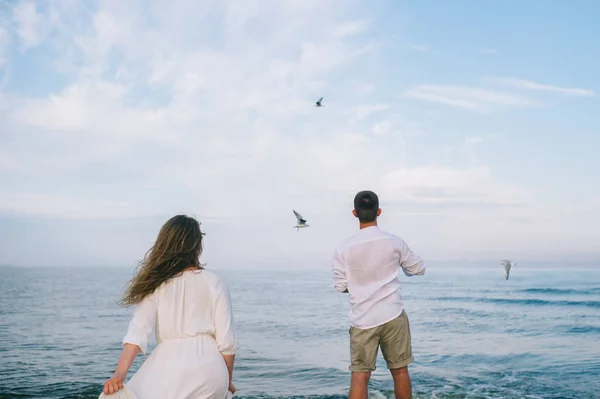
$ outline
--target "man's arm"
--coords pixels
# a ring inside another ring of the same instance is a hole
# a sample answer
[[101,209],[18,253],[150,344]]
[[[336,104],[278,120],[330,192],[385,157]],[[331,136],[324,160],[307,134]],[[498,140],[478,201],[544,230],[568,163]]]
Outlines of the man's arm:
[[404,274],[408,276],[420,275],[424,275],[426,270],[423,259],[416,254],[414,252],[402,239],[399,239],[398,248],[400,255],[400,265],[403,270]]
[[334,284],[335,290],[342,293],[348,293],[347,284],[345,264],[339,249],[336,249],[333,256],[332,263],[332,268]]

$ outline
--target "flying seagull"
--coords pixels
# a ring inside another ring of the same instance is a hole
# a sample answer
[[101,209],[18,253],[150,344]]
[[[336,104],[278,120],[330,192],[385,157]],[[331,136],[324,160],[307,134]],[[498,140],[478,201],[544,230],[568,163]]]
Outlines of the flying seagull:
[[321,97],[316,103],[316,107],[320,107],[324,106],[322,104],[323,97]]
[[293,211],[293,212],[297,219],[297,224],[293,227],[296,228],[298,232],[300,228],[311,227],[307,224],[306,223],[306,219],[303,218],[299,213],[294,210]]
[[511,267],[516,265],[517,264],[509,260],[503,260],[501,263],[501,264],[504,268],[505,272],[505,279],[508,280],[509,278],[510,271]]

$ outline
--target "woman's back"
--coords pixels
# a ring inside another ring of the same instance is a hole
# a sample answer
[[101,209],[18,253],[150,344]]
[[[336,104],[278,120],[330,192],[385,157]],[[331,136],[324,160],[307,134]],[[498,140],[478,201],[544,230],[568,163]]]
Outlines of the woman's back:
[[221,355],[233,355],[236,350],[236,341],[232,311],[228,289],[217,274],[209,270],[188,270],[166,282],[145,298],[137,305],[126,336],[122,342],[138,345],[145,354],[153,328],[156,327],[157,347],[127,385],[141,399],[213,398],[218,399],[225,398],[229,382],[228,372]]
[[[229,303],[224,296],[228,296],[228,291],[218,275],[211,271],[205,270],[187,270],[180,275],[169,280],[155,291],[155,299],[157,307],[156,338],[158,343],[171,339],[177,339],[193,337],[202,334],[208,334],[216,337],[217,333],[229,331],[234,332],[231,328],[231,309],[229,309]],[[219,334],[232,342],[220,342],[226,346],[233,344],[233,337],[229,337],[224,334]]]
[[162,285],[136,305],[133,317],[123,343],[130,343],[138,345],[141,349],[142,353],[146,353],[152,330],[156,327],[156,339],[158,344],[171,340],[190,338],[205,335],[212,336],[216,341],[219,351],[226,353],[235,353],[236,340],[229,291],[218,275],[209,270],[185,270],[181,275],[172,278]]
[[138,353],[147,353],[148,344],[154,330],[158,345],[126,384],[130,391],[139,399],[224,399],[236,390],[231,383],[236,347],[233,317],[229,292],[225,284],[217,274],[203,269],[199,259],[202,252],[202,233],[198,221],[184,215],[177,215],[167,221],[162,227],[154,244],[140,263],[137,274],[132,280],[121,302],[125,306],[135,305],[134,313],[123,341],[123,349],[114,374],[104,385],[104,393],[109,394],[120,390],[131,365]]

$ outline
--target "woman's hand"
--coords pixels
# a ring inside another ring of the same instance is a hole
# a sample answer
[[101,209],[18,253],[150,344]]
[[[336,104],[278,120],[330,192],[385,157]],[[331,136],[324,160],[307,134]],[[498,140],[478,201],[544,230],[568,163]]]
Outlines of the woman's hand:
[[110,379],[105,382],[104,387],[103,394],[108,395],[115,393],[124,387],[123,383],[125,378],[122,375],[115,373]]
[[236,391],[236,388],[232,382],[230,382],[229,385],[229,390],[233,395]]
[[115,393],[124,387],[123,383],[128,373],[130,367],[138,353],[141,351],[139,346],[134,344],[125,343],[117,366],[111,378],[105,382],[103,392],[107,395]]

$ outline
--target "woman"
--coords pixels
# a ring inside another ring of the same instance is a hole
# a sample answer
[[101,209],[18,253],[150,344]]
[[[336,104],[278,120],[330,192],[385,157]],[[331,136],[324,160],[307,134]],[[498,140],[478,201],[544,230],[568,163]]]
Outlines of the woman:
[[224,399],[235,392],[235,386],[231,383],[236,347],[236,341],[230,296],[227,287],[216,274],[204,269],[199,260],[202,249],[202,233],[198,222],[190,217],[179,215],[170,219],[161,229],[154,245],[140,264],[137,275],[132,279],[121,302],[123,306],[135,305],[134,314],[123,342],[123,350],[114,374],[104,385],[104,394],[109,395],[121,389],[130,367],[138,353],[146,353],[150,337],[155,326],[158,345],[129,381],[126,387],[139,399]]

